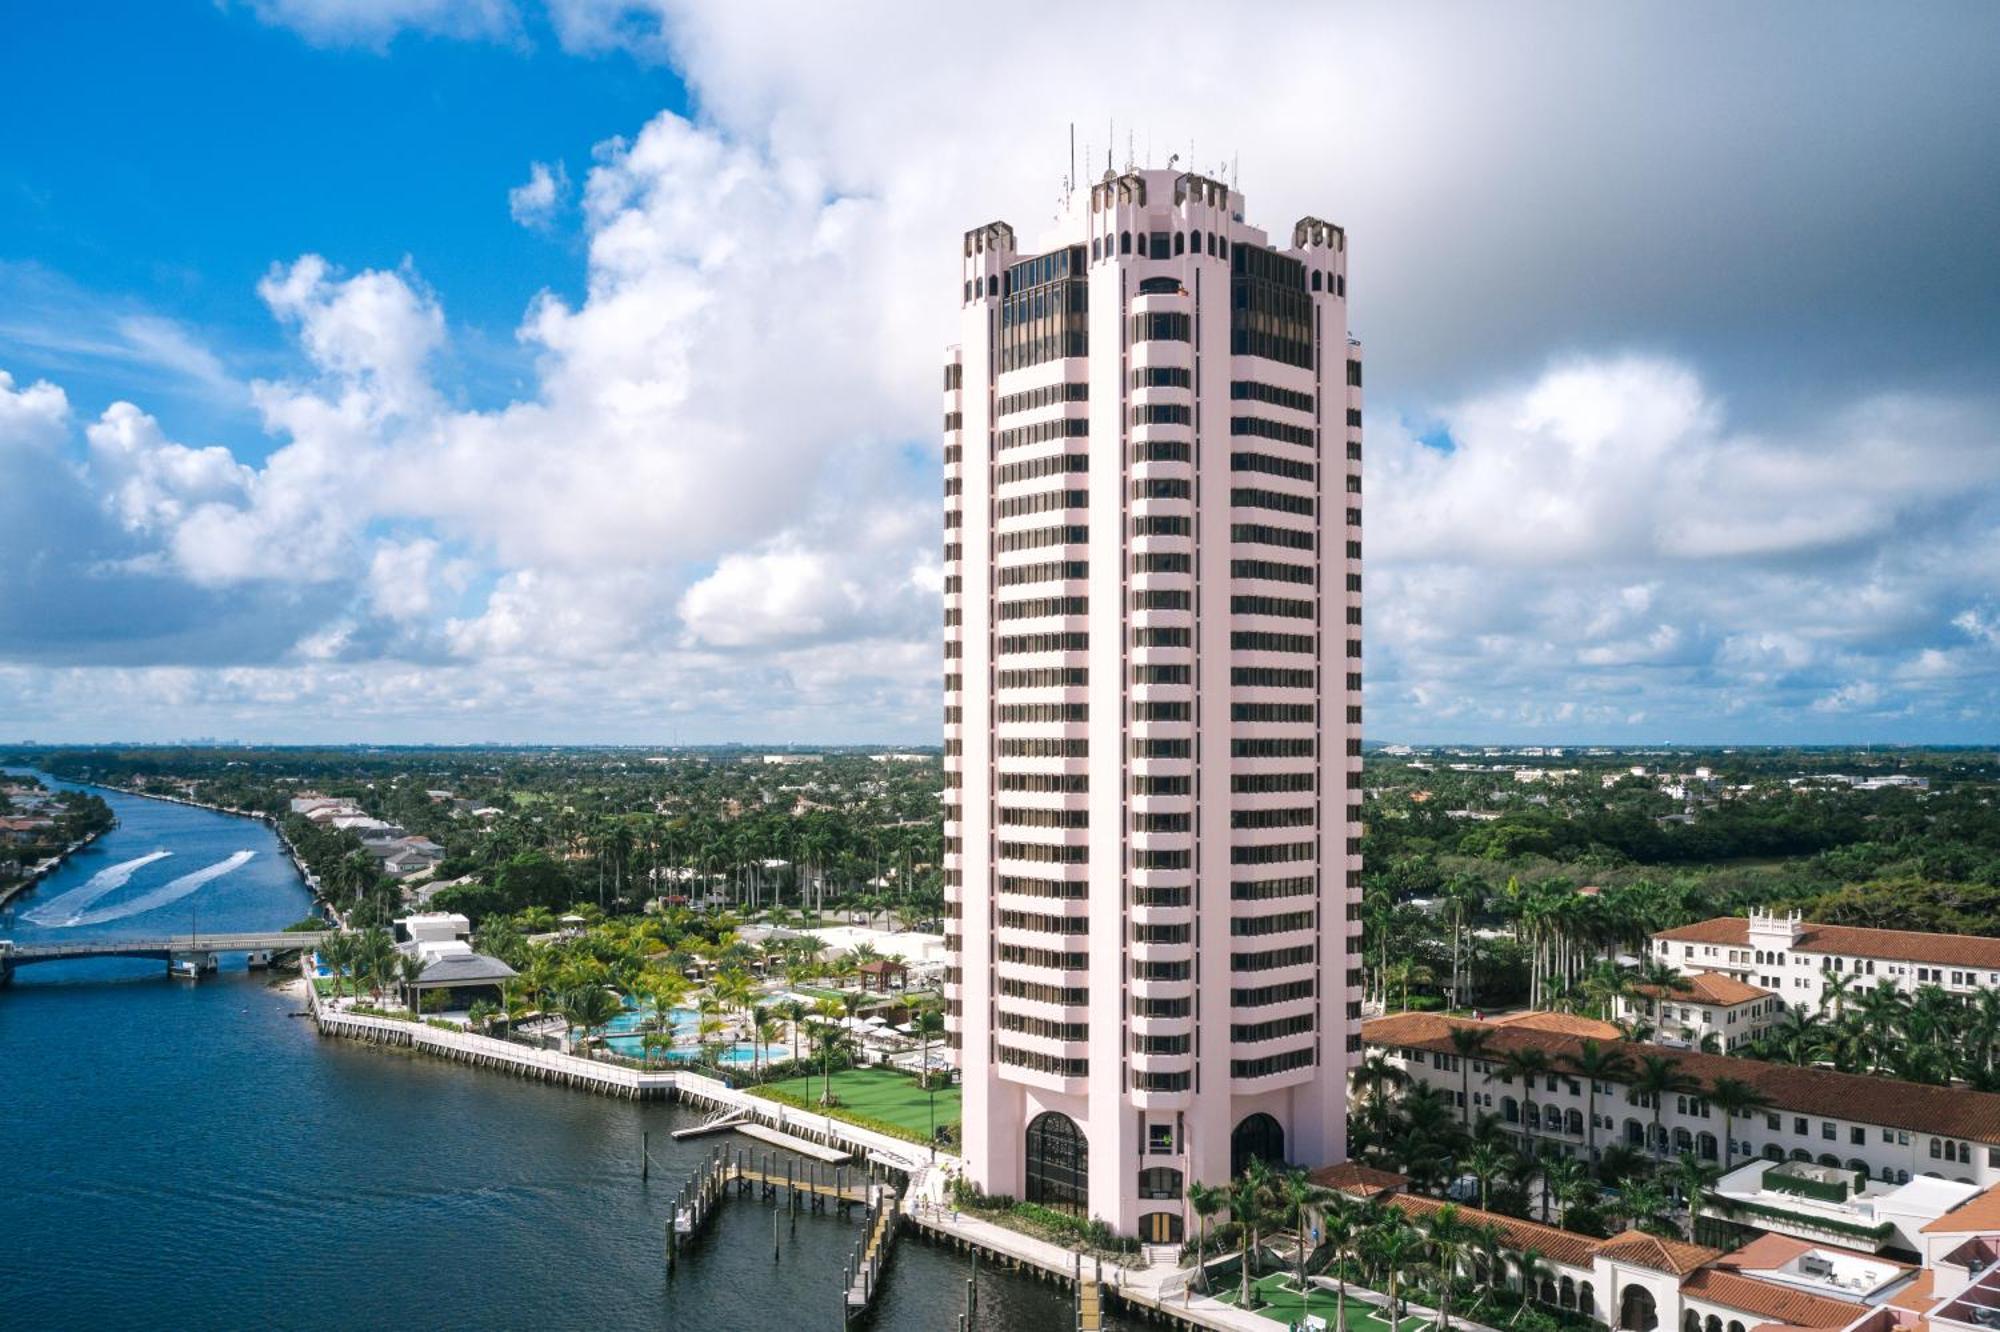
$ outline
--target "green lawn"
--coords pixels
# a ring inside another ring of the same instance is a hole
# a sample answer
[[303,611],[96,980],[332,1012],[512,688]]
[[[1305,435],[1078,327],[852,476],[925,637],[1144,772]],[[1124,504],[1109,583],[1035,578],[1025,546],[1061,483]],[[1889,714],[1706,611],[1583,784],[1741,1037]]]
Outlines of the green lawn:
[[[835,1071],[832,1080],[833,1089],[841,1104],[829,1113],[841,1118],[841,1111],[894,1124],[920,1135],[928,1132],[930,1121],[929,1103],[932,1094],[920,1089],[913,1077],[888,1069],[873,1067]],[[961,1112],[961,1087],[940,1087],[935,1093],[936,1125],[957,1125]],[[816,1103],[822,1089],[822,1078],[815,1076],[784,1079],[765,1086]],[[748,1088],[753,1094],[761,1088]]]
[[[1271,1273],[1252,1282],[1261,1302],[1253,1312],[1279,1323],[1288,1325],[1300,1322],[1307,1312],[1325,1318],[1330,1329],[1334,1326],[1338,1297],[1335,1291],[1313,1287],[1308,1304],[1291,1285],[1291,1274]],[[1391,1332],[1387,1318],[1369,1305],[1355,1298],[1350,1291],[1346,1306],[1346,1321],[1349,1332]],[[1402,1320],[1400,1332],[1419,1332],[1430,1325],[1431,1320],[1410,1314]],[[1217,1292],[1219,1298],[1230,1304],[1236,1303],[1237,1284],[1232,1282]]]

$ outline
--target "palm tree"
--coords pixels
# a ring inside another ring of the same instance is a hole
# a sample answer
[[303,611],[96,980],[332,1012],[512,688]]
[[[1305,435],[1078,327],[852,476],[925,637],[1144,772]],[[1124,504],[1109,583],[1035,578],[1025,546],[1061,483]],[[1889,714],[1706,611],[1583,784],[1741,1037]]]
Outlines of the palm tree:
[[757,1078],[761,1083],[764,1073],[764,1054],[769,1045],[775,1041],[780,1031],[780,1025],[767,1008],[760,1006],[752,1009],[751,1031],[755,1044],[754,1056]]
[[823,1076],[823,1087],[820,1104],[828,1107],[834,1103],[831,1088],[831,1076],[833,1060],[844,1044],[844,1034],[836,1023],[822,1017],[810,1023],[809,1036],[821,1059]]
[[1483,1211],[1488,1209],[1490,1187],[1493,1180],[1505,1172],[1509,1164],[1511,1153],[1497,1144],[1488,1142],[1476,1145],[1467,1155],[1464,1162],[1465,1171],[1473,1175],[1479,1186],[1479,1207]]
[[404,987],[410,1012],[414,1015],[419,1012],[419,996],[417,986],[428,964],[425,958],[414,952],[396,955],[395,975]]
[[468,1023],[472,1028],[483,1032],[488,1028],[499,1011],[496,1005],[486,1000],[477,1000],[470,1005],[467,1013]]
[[1732,1077],[1716,1078],[1707,1091],[1707,1099],[1723,1113],[1725,1124],[1725,1165],[1733,1170],[1736,1139],[1733,1123],[1736,1118],[1746,1118],[1752,1113],[1770,1104],[1770,1098],[1748,1082]]
[[1452,1026],[1447,1035],[1461,1071],[1460,1106],[1463,1122],[1469,1127],[1471,1123],[1472,1107],[1469,1091],[1469,1081],[1472,1062],[1488,1055],[1490,1037],[1487,1029],[1477,1026]]
[[800,1055],[799,1046],[801,1030],[810,1009],[806,1002],[796,997],[781,1002],[777,1007],[790,1026],[793,1052],[793,1064],[798,1064]]
[[1254,1253],[1259,1246],[1260,1232],[1267,1219],[1272,1195],[1270,1168],[1260,1159],[1253,1157],[1242,1174],[1227,1186],[1226,1205],[1232,1218],[1241,1228],[1241,1250],[1239,1307],[1247,1311],[1252,1308],[1251,1264]]
[[1199,1240],[1196,1262],[1204,1293],[1209,1291],[1207,1259],[1207,1239],[1211,1217],[1224,1209],[1227,1204],[1227,1189],[1192,1182],[1187,1187],[1186,1196],[1190,1207],[1197,1215],[1199,1226]]
[[1400,1327],[1402,1305],[1399,1298],[1401,1277],[1422,1244],[1422,1238],[1400,1211],[1391,1211],[1373,1231],[1370,1247],[1377,1264],[1386,1270],[1389,1306],[1389,1326]]
[[1698,1226],[1700,1209],[1705,1191],[1712,1188],[1720,1178],[1721,1172],[1692,1153],[1684,1152],[1679,1155],[1671,1173],[1672,1182],[1683,1196],[1689,1211],[1689,1238],[1699,1243]]
[[854,1020],[866,1002],[866,996],[858,990],[850,990],[842,993],[839,1003],[847,1022],[849,1043],[858,1049],[855,1041]]
[[1657,1180],[1650,1178],[1638,1178],[1628,1182],[1620,1192],[1617,1210],[1632,1224],[1646,1231],[1656,1233],[1664,1229],[1674,1237],[1679,1238],[1673,1227],[1663,1219],[1670,1205],[1667,1194]]
[[1446,1204],[1430,1217],[1425,1227],[1425,1241],[1437,1274],[1439,1295],[1437,1327],[1440,1332],[1449,1332],[1451,1306],[1461,1267],[1467,1263],[1476,1246],[1476,1235],[1461,1219],[1456,1205]]
[[935,1008],[924,1008],[913,1017],[910,1025],[920,1044],[920,1082],[928,1094],[930,1121],[929,1128],[931,1139],[936,1141],[935,1102],[935,1082],[928,1061],[928,1050],[932,1041],[944,1036],[947,1027],[943,1014]]
[[1679,1062],[1670,1056],[1646,1054],[1641,1056],[1628,1087],[1628,1098],[1635,1100],[1645,1096],[1651,1098],[1652,1128],[1649,1149],[1655,1156],[1665,1158],[1665,1133],[1661,1122],[1665,1098],[1670,1095],[1700,1091],[1699,1082],[1681,1070]]
[[[1527,1155],[1536,1157],[1535,1124],[1538,1117],[1535,1106],[1535,1078],[1550,1075],[1554,1065],[1551,1057],[1543,1050],[1533,1047],[1522,1047],[1506,1051],[1500,1063],[1502,1079],[1520,1079],[1523,1088],[1522,1127]],[[1544,1182],[1543,1214],[1546,1218],[1546,1182]]]
[[1363,1094],[1369,1116],[1378,1126],[1386,1124],[1388,1116],[1388,1093],[1407,1084],[1410,1076],[1391,1060],[1386,1051],[1376,1050],[1366,1055],[1355,1067],[1351,1076],[1356,1091]]
[[670,1031],[646,1031],[641,1036],[642,1064],[647,1067],[651,1066],[657,1053],[666,1050],[670,1055],[676,1039]]
[[[581,1028],[586,1044],[595,1032],[599,1031],[625,1010],[620,998],[602,984],[580,984],[559,996],[558,1006],[567,1028]],[[573,1038],[569,1043],[574,1046]]]
[[1321,1211],[1321,1245],[1331,1253],[1337,1283],[1336,1314],[1333,1332],[1345,1332],[1345,1309],[1348,1266],[1351,1261],[1359,1262],[1365,1230],[1363,1210],[1337,1193]]
[[1552,1194],[1561,1207],[1557,1220],[1558,1225],[1566,1224],[1570,1209],[1592,1186],[1588,1170],[1582,1162],[1573,1157],[1564,1157],[1548,1163],[1544,1170],[1544,1178]]
[[1554,1269],[1545,1262],[1539,1248],[1531,1247],[1515,1255],[1514,1263],[1520,1284],[1521,1303],[1508,1323],[1510,1327],[1519,1321],[1522,1312],[1526,1311],[1530,1303],[1538,1299],[1542,1285],[1555,1279]]
[[1605,1047],[1595,1040],[1587,1038],[1565,1061],[1587,1084],[1586,1152],[1592,1163],[1598,1159],[1595,1138],[1598,1119],[1595,1109],[1599,1083],[1621,1082],[1631,1073],[1633,1066],[1630,1057],[1616,1047]]
[[1296,1280],[1302,1301],[1309,1300],[1310,1290],[1306,1278],[1306,1248],[1309,1212],[1323,1207],[1338,1195],[1332,1190],[1314,1183],[1308,1170],[1295,1166],[1278,1180],[1278,1197],[1291,1220],[1295,1235]]

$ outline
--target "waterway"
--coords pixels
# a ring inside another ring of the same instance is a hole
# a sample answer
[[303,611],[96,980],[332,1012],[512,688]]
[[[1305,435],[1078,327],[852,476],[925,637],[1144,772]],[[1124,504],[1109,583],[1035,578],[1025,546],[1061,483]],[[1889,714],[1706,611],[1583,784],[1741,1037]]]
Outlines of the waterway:
[[[291,998],[236,962],[198,984],[164,978],[157,963],[107,960],[25,968],[0,1000],[0,1327],[285,1327],[780,1329],[801,1332],[840,1327],[840,1267],[860,1233],[859,1223],[808,1214],[780,1219],[775,1259],[770,1207],[733,1198],[671,1278],[663,1265],[664,1223],[675,1190],[717,1138],[674,1145],[667,1133],[694,1120],[676,1106],[626,1102],[534,1084],[433,1059],[318,1037]],[[0,938],[86,937],[282,927],[308,913],[309,895],[267,826],[190,807],[105,792],[121,823],[0,916]],[[965,1306],[965,1258],[909,1238],[899,1245],[871,1326],[884,1332],[950,1332]],[[1060,1288],[986,1268],[979,1272],[977,1329],[1067,1328],[1071,1301]],[[641,1134],[652,1139],[652,1180],[640,1181]],[[42,908],[89,887],[95,895],[50,914]],[[174,880],[232,862],[190,888]],[[150,897],[162,905],[111,916]]]

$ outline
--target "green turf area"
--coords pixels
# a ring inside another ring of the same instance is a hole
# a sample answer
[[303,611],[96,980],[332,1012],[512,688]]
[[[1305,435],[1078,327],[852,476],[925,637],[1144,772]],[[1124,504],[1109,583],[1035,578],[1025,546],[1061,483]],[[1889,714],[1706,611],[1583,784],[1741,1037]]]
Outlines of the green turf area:
[[[1259,1302],[1254,1312],[1275,1322],[1288,1325],[1300,1322],[1307,1313],[1324,1317],[1330,1330],[1335,1327],[1338,1293],[1314,1286],[1307,1303],[1293,1287],[1291,1273],[1274,1273],[1256,1279],[1253,1283]],[[1345,1313],[1348,1332],[1391,1332],[1387,1317],[1354,1297],[1350,1290]],[[1417,1332],[1430,1326],[1431,1320],[1410,1314],[1402,1319],[1400,1332]],[[1216,1293],[1225,1303],[1237,1303],[1238,1286],[1233,1283]]]
[[[931,1094],[920,1088],[913,1077],[888,1069],[870,1067],[835,1071],[832,1080],[833,1091],[841,1104],[831,1112],[838,1118],[842,1111],[895,1124],[920,1135],[929,1131]],[[938,1126],[957,1125],[961,1112],[961,1087],[940,1087],[935,1093],[935,1121]],[[822,1091],[822,1077],[812,1076],[779,1080],[766,1086],[810,1102],[816,1102]]]

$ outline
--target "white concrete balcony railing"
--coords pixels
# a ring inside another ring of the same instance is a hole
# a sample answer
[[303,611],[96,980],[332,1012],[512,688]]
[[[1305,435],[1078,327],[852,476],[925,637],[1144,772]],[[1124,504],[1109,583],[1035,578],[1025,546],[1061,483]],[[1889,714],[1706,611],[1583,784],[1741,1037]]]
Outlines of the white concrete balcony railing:
[[1068,1077],[996,1061],[992,1065],[994,1073],[1003,1080],[1063,1095],[1083,1095],[1087,1093],[1089,1081],[1088,1077]]
[[1145,385],[1129,389],[1128,402],[1133,406],[1170,405],[1190,405],[1192,401],[1192,385],[1186,387],[1175,385]]
[[1192,998],[1194,990],[1193,978],[1182,980],[1160,980],[1140,979],[1135,977],[1128,980],[1129,993],[1133,999],[1179,1000]]
[[997,1037],[1015,1048],[1059,1058],[1086,1058],[1090,1055],[1088,1039],[1068,1040],[1045,1036],[1008,1028],[997,1023],[995,1029]]
[[1088,1004],[1070,1005],[1012,996],[1000,996],[995,999],[998,1012],[1009,1013],[1050,1021],[1071,1022],[1089,1022],[1090,1010]]
[[1128,1019],[1130,1031],[1134,1036],[1151,1035],[1158,1036],[1193,1035],[1196,1022],[1191,1014],[1183,1017],[1150,1017],[1133,1015]]
[[1194,1064],[1193,1050],[1177,1053],[1143,1053],[1133,1049],[1128,1056],[1133,1071],[1165,1073],[1191,1072]]
[[[1088,919],[1091,914],[1091,904],[1087,897],[1071,898],[1055,898],[1009,892],[1003,889],[993,893],[994,908],[999,911],[1012,911],[1065,918]],[[1064,881],[1088,886],[1087,867],[1077,867],[1075,876]]]
[[995,825],[995,833],[1001,840],[1039,846],[1088,846],[1091,831],[1087,828],[1058,828],[1016,825],[1002,822]]

